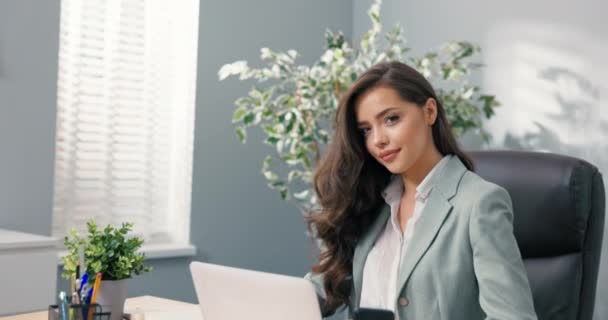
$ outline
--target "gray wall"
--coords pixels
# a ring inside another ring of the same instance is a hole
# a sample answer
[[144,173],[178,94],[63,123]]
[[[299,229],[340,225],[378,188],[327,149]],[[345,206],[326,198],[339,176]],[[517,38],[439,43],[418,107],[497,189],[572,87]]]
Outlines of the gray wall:
[[0,167],[0,227],[46,235],[50,235],[51,227],[56,99],[57,59],[58,55],[59,1],[11,0],[0,2],[0,144],[1,148]]
[[[608,64],[605,58],[608,54],[608,25],[604,16],[608,9],[608,2],[597,0],[585,1],[575,4],[567,0],[505,1],[462,0],[458,1],[437,0],[419,1],[385,0],[381,12],[386,26],[392,26],[398,22],[403,26],[413,54],[424,52],[450,40],[469,40],[479,43],[483,50],[481,60],[488,66],[473,80],[486,90],[496,95],[503,105],[492,119],[485,124],[494,137],[493,142],[485,148],[547,151],[570,155],[584,159],[598,166],[604,177],[608,176],[608,113],[602,112],[607,106],[608,87],[604,78],[608,71]],[[608,319],[608,233],[604,237],[603,253],[598,284],[595,319]],[[372,0],[354,1],[353,33],[358,39],[371,25],[365,13]],[[463,139],[464,146],[475,150],[481,146],[474,137],[468,136]]]
[[[233,266],[301,276],[309,269],[313,262],[314,248],[305,235],[305,224],[299,212],[293,207],[281,201],[276,193],[266,188],[264,179],[259,171],[263,159],[272,149],[260,143],[261,133],[251,130],[248,144],[242,146],[234,134],[231,119],[234,99],[247,93],[253,83],[242,83],[234,79],[218,82],[216,73],[223,64],[242,59],[259,64],[259,48],[266,47],[278,50],[295,49],[302,54],[301,63],[310,63],[322,53],[325,28],[340,29],[350,36],[352,25],[352,2],[344,0],[334,1],[265,0],[253,1],[239,0],[201,0],[199,43],[196,125],[194,155],[191,238],[199,253],[194,259]],[[0,5],[0,144],[3,150],[0,162],[0,227],[50,235],[51,223],[56,99],[56,83],[60,0],[2,0]],[[151,273],[134,279],[130,285],[129,295],[148,294],[188,301],[196,301],[188,269],[189,258],[150,260],[155,270]],[[60,289],[66,287],[66,281],[58,278]]]
[[231,78],[220,83],[217,79],[217,72],[223,64],[244,59],[255,65],[259,64],[259,51],[263,46],[278,50],[296,49],[302,56],[301,63],[310,63],[321,55],[324,44],[324,32],[326,28],[339,29],[350,35],[352,24],[352,5],[350,1],[327,1],[323,0],[303,1],[296,0],[284,1],[268,0],[250,1],[223,0],[209,1],[201,0],[196,128],[194,156],[192,219],[191,239],[200,251],[197,259],[234,266],[294,275],[302,275],[312,266],[312,244],[306,239],[304,222],[299,212],[293,207],[281,201],[277,193],[266,188],[264,179],[260,172],[261,164],[265,155],[271,153],[273,149],[259,142],[262,136],[257,130],[249,130],[248,144],[242,145],[237,139],[230,121],[234,109],[233,101],[248,92],[253,83],[244,83]]

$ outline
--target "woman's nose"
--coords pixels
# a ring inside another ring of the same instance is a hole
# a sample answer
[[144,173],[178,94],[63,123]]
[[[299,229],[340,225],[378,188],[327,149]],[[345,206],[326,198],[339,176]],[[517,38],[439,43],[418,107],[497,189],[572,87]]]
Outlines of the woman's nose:
[[388,139],[386,135],[382,130],[377,130],[373,131],[373,140],[374,144],[378,147],[382,147],[388,144]]

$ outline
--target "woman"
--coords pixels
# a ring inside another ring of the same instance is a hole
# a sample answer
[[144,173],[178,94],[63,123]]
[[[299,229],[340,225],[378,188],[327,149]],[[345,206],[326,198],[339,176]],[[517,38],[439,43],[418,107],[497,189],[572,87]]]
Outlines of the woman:
[[321,207],[321,211],[307,217],[309,225],[325,246],[318,263],[306,277],[315,285],[323,315],[329,315],[342,305],[348,306],[350,312],[360,308],[392,309],[397,319],[429,320],[434,319],[536,319],[530,288],[519,250],[513,234],[513,217],[511,200],[506,190],[475,175],[472,161],[458,146],[434,89],[424,77],[412,68],[399,62],[377,64],[360,76],[343,98],[337,111],[334,138],[315,174],[314,185]]

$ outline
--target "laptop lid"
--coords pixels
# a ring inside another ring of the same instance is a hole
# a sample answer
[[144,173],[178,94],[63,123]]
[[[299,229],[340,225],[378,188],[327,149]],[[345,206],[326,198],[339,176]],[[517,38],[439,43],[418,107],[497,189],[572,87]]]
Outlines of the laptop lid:
[[321,320],[321,315],[316,294],[313,286],[307,279],[262,272],[198,262],[191,262],[190,267],[197,296],[203,315],[203,320],[241,320],[245,319],[256,320]]

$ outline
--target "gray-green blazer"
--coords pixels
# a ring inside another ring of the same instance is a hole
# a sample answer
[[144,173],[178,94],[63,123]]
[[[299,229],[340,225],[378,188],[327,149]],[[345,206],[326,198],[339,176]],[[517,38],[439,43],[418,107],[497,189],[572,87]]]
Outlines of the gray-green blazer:
[[[451,156],[429,197],[427,204],[420,216],[406,256],[399,267],[398,288],[399,293],[395,302],[400,320],[460,319],[464,320],[487,319],[515,319],[519,320],[536,319],[530,287],[519,250],[513,232],[513,213],[511,200],[507,191],[499,186],[484,180],[476,174],[468,170],[456,156]],[[384,227],[390,215],[390,206],[384,205],[375,221],[357,243],[353,260],[353,287],[350,294],[349,314],[359,306],[364,266],[367,256]],[[328,310],[324,303],[325,294],[322,283],[323,276],[309,273],[305,276],[315,285],[324,317],[330,315],[336,310]]]

